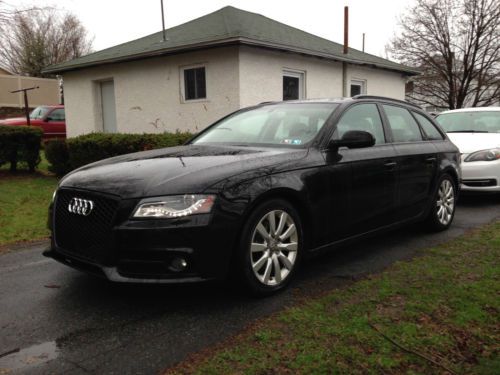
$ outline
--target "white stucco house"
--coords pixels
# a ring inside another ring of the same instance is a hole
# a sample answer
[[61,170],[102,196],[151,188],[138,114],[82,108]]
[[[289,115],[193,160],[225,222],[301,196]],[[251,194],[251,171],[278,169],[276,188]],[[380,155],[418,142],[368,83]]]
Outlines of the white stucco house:
[[220,118],[240,108],[268,101],[350,96],[361,93],[404,99],[406,78],[418,72],[410,68],[385,59],[349,48],[347,54],[343,54],[343,46],[260,15],[231,7],[225,7],[215,12],[167,30],[165,42],[160,32],[88,55],[68,62],[48,67],[45,72],[58,74],[63,76],[67,119],[67,132],[70,137],[97,131],[143,133],[181,130],[198,131]]

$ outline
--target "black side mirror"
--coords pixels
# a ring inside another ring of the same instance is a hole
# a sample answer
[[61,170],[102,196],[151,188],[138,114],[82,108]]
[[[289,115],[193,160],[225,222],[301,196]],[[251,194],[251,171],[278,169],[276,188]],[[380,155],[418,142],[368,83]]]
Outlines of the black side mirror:
[[340,147],[357,148],[364,148],[373,146],[375,143],[375,139],[371,133],[364,131],[353,130],[355,131],[348,131],[344,134],[340,140],[330,140],[328,144],[328,150],[337,151]]

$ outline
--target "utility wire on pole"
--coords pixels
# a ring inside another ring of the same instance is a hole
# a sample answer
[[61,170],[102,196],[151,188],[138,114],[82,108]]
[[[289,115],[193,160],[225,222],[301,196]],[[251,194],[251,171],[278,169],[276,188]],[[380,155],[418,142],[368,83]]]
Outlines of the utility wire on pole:
[[40,86],[33,86],[35,87],[26,88],[13,91],[10,92],[12,93],[16,93],[23,92],[24,96],[25,113],[27,124],[29,127],[31,125],[30,120],[29,107],[27,91],[28,91],[40,88],[38,87]]

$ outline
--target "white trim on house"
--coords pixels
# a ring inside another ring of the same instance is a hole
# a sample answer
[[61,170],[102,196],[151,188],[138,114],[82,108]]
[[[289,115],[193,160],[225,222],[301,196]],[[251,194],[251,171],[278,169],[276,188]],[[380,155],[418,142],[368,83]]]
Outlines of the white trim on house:
[[302,70],[283,68],[282,74],[283,78],[286,77],[298,78],[299,82],[298,95],[298,100],[302,100],[307,98],[306,93],[306,71]]

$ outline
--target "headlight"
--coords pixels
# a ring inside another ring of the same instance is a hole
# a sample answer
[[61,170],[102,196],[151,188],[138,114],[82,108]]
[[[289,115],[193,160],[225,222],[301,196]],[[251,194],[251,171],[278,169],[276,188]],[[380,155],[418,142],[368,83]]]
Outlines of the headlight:
[[471,154],[464,160],[465,162],[486,161],[492,161],[500,159],[500,148],[493,148],[495,149],[484,150],[475,152]]
[[149,217],[158,218],[176,218],[196,214],[209,213],[213,207],[215,196],[213,195],[194,195],[186,194],[186,195],[162,197],[156,200],[140,204],[132,217],[139,218],[145,218]]

